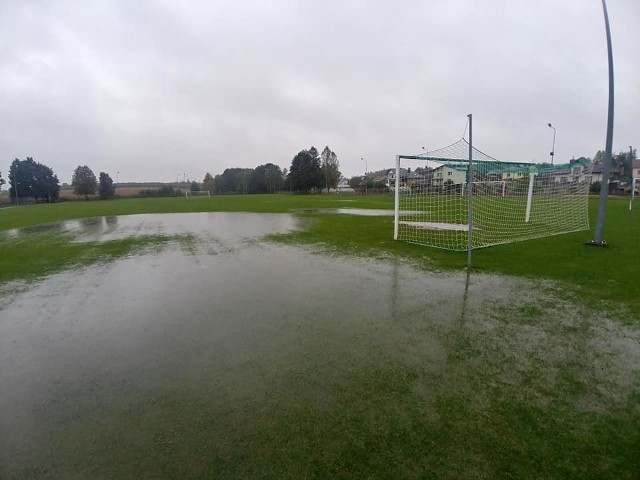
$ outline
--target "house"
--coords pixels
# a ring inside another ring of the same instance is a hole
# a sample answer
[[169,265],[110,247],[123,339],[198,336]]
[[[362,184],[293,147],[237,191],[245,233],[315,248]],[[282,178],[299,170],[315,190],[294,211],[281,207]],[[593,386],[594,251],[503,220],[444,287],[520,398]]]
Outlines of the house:
[[[589,164],[588,167],[587,174],[591,176],[590,183],[592,184],[596,182],[602,183],[603,177],[603,164]],[[610,174],[609,179],[618,178],[622,175],[622,169],[617,167],[612,167],[610,170]]]
[[454,166],[442,165],[432,170],[432,180],[431,185],[434,187],[442,187],[445,185],[465,185],[467,178],[467,167],[462,165],[458,166]]
[[332,191],[333,192],[340,194],[351,194],[355,193],[355,191],[349,184],[347,179],[346,178],[342,178],[338,184],[335,190],[333,188]]
[[637,159],[632,161],[632,177],[635,178],[640,178],[640,159]]

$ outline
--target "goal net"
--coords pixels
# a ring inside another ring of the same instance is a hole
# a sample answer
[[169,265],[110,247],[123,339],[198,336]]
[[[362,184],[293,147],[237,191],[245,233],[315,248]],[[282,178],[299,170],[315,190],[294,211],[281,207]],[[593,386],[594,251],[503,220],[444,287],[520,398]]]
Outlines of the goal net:
[[207,190],[200,190],[194,191],[189,190],[185,191],[185,196],[186,198],[190,197],[199,196],[203,196],[210,197],[210,192]]
[[394,174],[392,189],[399,188],[395,206],[398,222],[394,238],[416,244],[452,250],[468,250],[470,234],[472,248],[477,248],[543,237],[588,229],[588,192],[591,176],[588,166],[580,162],[563,165],[542,165],[529,163],[500,161],[472,147],[472,161],[469,163],[469,144],[464,138],[448,147],[415,156],[397,156],[397,178]]

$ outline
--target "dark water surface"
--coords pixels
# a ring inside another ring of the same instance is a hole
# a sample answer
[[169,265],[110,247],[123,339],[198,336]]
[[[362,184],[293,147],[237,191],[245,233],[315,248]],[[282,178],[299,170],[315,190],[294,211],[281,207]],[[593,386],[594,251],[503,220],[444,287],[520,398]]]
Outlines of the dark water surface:
[[[475,399],[481,411],[492,384],[500,385],[538,405],[549,401],[548,382],[557,382],[558,368],[571,363],[577,379],[595,386],[572,400],[581,411],[602,411],[638,392],[638,333],[602,320],[584,330],[572,304],[561,305],[533,292],[531,283],[495,276],[473,276],[470,283],[464,274],[427,273],[400,262],[349,258],[261,241],[263,235],[296,229],[296,219],[285,215],[224,214],[180,214],[108,218],[66,223],[63,229],[75,233],[79,241],[97,241],[151,233],[193,235],[162,250],[120,259],[112,263],[56,274],[17,293],[0,296],[0,473],[12,478],[96,478],[163,478],[168,468],[175,477],[196,477],[215,464],[258,461],[271,462],[282,453],[265,452],[264,442],[279,450],[322,441],[322,435],[351,442],[344,412],[381,411],[403,401],[376,404],[401,390],[420,404],[422,421],[439,422],[438,402],[455,391]],[[490,372],[492,379],[478,387],[479,372]],[[252,459],[236,458],[238,450]],[[523,305],[534,313],[522,314]]]

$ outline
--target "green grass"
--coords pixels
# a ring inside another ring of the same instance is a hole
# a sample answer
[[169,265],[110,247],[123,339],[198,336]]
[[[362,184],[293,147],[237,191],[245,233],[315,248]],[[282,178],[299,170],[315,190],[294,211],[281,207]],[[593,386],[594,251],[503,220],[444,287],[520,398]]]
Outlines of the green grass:
[[[479,318],[431,324],[420,315],[409,315],[384,326],[364,323],[353,338],[339,328],[335,336],[317,335],[318,345],[293,346],[298,356],[243,357],[238,364],[224,365],[216,375],[180,376],[166,388],[146,388],[134,382],[107,378],[75,381],[34,414],[43,424],[38,458],[18,458],[9,478],[335,478],[507,479],[640,478],[640,400],[635,377],[609,379],[599,374],[609,368],[620,339],[633,340],[621,331],[637,331],[640,301],[635,285],[640,269],[639,249],[640,219],[629,216],[626,200],[610,199],[605,230],[606,248],[585,247],[593,232],[588,231],[478,250],[473,253],[474,272],[505,274],[541,280],[540,289],[550,288],[553,294],[503,300],[471,313]],[[318,214],[312,210],[337,207],[392,208],[392,197],[348,197],[272,195],[199,198],[119,200],[38,205],[0,210],[0,231],[93,216],[202,211],[294,212],[310,220],[303,231],[272,237],[273,241],[313,245],[319,251],[378,258],[400,258],[428,270],[462,270],[467,255],[392,241],[393,218]],[[191,238],[144,237],[100,243],[73,243],[70,236],[43,231],[25,237],[0,236],[0,282],[35,279],[60,270],[107,261],[177,240],[190,249]],[[419,340],[436,339],[448,354],[438,366]],[[301,318],[274,323],[274,331],[289,328],[292,320],[301,331],[313,328]],[[614,326],[602,323],[599,313],[613,312]],[[384,342],[408,350],[408,360]],[[631,391],[614,402],[621,385]],[[591,221],[595,224],[596,201],[591,200]],[[346,341],[349,348],[325,350]],[[560,282],[547,287],[544,280]]]
[[[393,217],[363,217],[348,215],[322,215],[307,212],[325,208],[393,208],[393,198],[389,196],[351,196],[246,195],[242,196],[218,196],[210,198],[172,198],[74,202],[0,209],[0,231],[87,217],[149,213],[214,211],[279,213],[294,212],[312,219],[305,231],[279,238],[281,241],[315,243],[342,253],[371,256],[392,255],[408,259],[431,269],[460,269],[466,266],[466,254],[418,246],[392,240]],[[504,245],[473,251],[473,266],[475,271],[565,281],[568,296],[576,296],[588,305],[612,308],[613,303],[636,312],[640,310],[640,299],[635,284],[640,272],[640,257],[636,254],[640,241],[640,217],[629,213],[627,200],[610,198],[605,227],[606,248],[585,247],[585,243],[593,237],[592,231],[587,231]],[[80,263],[89,264],[93,258],[97,261],[105,256],[128,253],[136,243],[147,243],[148,239],[114,241],[106,244],[72,245],[63,238],[52,235],[18,241],[6,238],[0,239],[0,283],[12,280],[33,278],[39,274]],[[590,202],[591,225],[595,224],[597,202],[594,198]]]

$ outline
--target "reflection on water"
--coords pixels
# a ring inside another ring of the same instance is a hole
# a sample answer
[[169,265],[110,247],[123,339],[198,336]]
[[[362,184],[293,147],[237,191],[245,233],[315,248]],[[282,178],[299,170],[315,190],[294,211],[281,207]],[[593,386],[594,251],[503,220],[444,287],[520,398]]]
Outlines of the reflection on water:
[[295,217],[285,214],[269,214],[205,212],[201,213],[153,214],[95,217],[49,224],[5,231],[4,235],[14,238],[40,233],[71,233],[78,242],[102,242],[144,235],[181,235],[185,234],[202,235],[213,235],[228,239],[236,238],[241,239],[287,232],[298,228],[298,221]]

